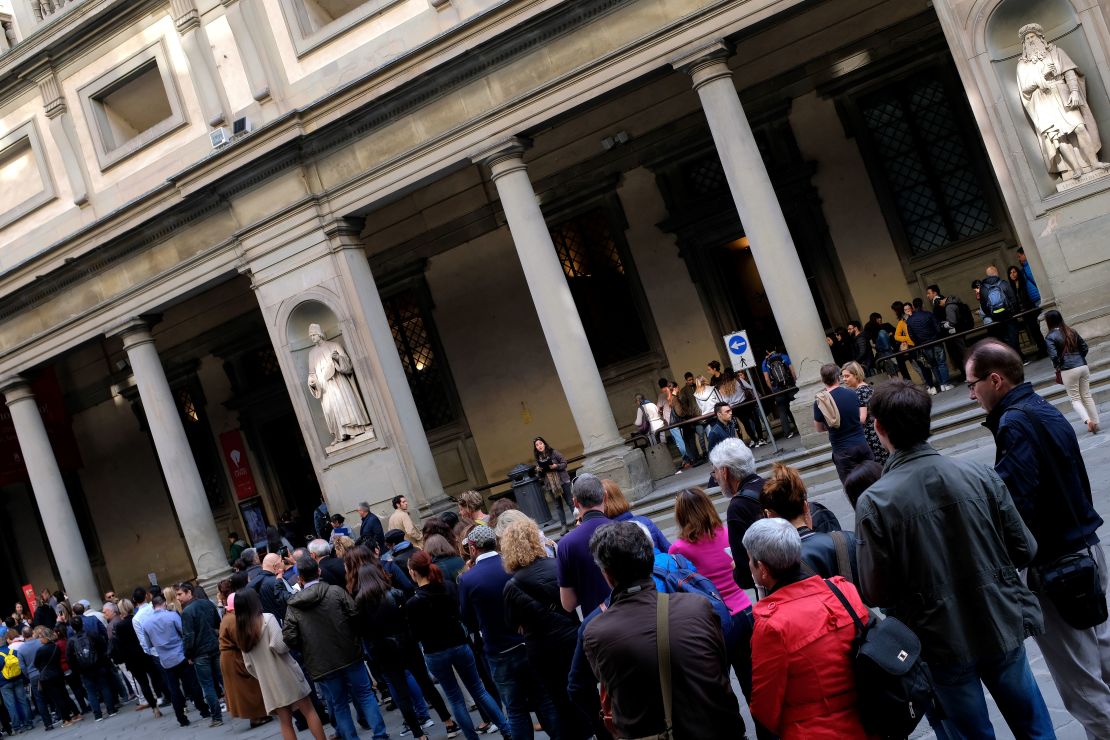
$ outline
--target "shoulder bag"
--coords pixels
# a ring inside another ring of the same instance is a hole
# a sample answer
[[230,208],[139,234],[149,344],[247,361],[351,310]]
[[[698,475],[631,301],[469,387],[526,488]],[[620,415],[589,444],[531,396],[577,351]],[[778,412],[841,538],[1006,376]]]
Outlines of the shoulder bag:
[[669,595],[661,592],[657,594],[657,645],[660,685],[663,704],[665,723],[665,730],[661,733],[631,740],[674,740],[675,736],[673,728],[672,714],[673,702],[670,646],[669,633]]

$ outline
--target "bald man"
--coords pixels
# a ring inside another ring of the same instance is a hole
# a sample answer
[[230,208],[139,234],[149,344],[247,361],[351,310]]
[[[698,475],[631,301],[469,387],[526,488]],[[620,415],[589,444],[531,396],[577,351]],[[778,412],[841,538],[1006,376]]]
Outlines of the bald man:
[[984,316],[992,319],[988,329],[989,335],[1002,341],[1014,349],[1024,361],[1020,346],[1018,321],[1013,317],[1020,309],[1018,300],[1008,280],[1000,277],[996,266],[990,265],[985,269],[986,277],[980,282],[979,297],[980,307]]
[[273,614],[280,621],[284,621],[286,613],[286,603],[292,592],[285,580],[280,576],[284,568],[282,559],[277,553],[269,553],[263,559],[261,569],[247,585],[258,592],[265,612]]

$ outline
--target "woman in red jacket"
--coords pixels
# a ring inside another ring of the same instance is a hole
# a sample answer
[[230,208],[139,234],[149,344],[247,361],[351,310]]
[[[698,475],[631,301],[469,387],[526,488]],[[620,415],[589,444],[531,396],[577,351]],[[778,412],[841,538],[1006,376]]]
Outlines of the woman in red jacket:
[[[855,634],[854,620],[820,576],[804,577],[800,569],[801,541],[796,528],[784,519],[766,519],[755,522],[743,536],[754,581],[768,594],[754,606],[755,625],[752,640],[752,679],[751,714],[756,721],[783,740],[803,737],[807,740],[868,738],[860,722],[856,706],[857,694],[849,650]],[[839,576],[832,579],[865,623],[869,615],[852,583]]]

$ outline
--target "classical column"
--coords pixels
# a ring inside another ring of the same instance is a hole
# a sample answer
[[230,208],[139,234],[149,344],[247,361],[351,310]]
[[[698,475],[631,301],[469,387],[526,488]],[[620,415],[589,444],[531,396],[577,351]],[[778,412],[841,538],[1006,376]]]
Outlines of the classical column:
[[100,605],[100,595],[68,495],[34,396],[28,384],[21,377],[10,377],[0,381],[0,390],[8,407],[48,541],[66,593],[74,600],[86,598],[94,605]]
[[359,313],[372,342],[395,414],[392,425],[400,443],[399,450],[415,474],[418,490],[413,491],[418,504],[422,507],[442,501],[445,496],[433,455],[404,369],[399,356],[391,328],[356,225],[344,220],[338,220],[325,227],[331,248],[338,261],[339,273],[357,303]]
[[[798,374],[798,409],[807,408],[812,402],[812,391],[819,385],[819,369],[824,364],[832,362],[823,327],[795,246],[767,171],[743,109],[726,60],[731,51],[722,43],[718,42],[671,62],[673,66],[690,74],[701,103],[764,288],[787,351]],[[813,431],[812,416],[804,417],[794,414],[805,437]]]
[[571,292],[527,172],[522,156],[528,142],[515,138],[482,152],[473,158],[489,167],[557,373],[587,456],[587,469],[593,464],[608,473],[610,464],[617,462],[630,471],[631,479],[623,483],[641,495],[651,489],[646,477],[646,462],[639,451],[628,449],[619,433],[606,392]]
[[166,483],[199,580],[205,584],[214,583],[229,572],[225,553],[187,437],[148,324],[141,320],[133,320],[112,332],[121,337],[139,393],[146,420],[152,436]]

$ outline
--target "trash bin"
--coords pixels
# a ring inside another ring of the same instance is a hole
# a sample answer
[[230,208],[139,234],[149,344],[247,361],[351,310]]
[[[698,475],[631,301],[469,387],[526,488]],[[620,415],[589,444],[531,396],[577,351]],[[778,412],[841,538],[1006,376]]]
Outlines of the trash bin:
[[542,480],[536,477],[532,466],[525,464],[520,464],[509,471],[508,476],[512,481],[512,492],[520,510],[541,525],[551,522],[553,518],[546,500]]

